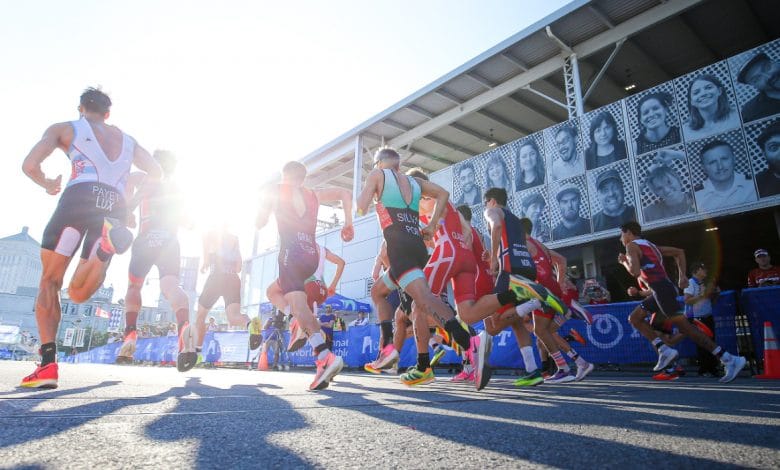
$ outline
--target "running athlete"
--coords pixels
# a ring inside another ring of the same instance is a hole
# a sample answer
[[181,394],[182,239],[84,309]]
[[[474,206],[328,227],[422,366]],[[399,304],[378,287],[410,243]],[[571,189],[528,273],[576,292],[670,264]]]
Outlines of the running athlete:
[[[125,321],[124,342],[116,359],[116,363],[132,363],[137,339],[136,327],[137,317],[142,305],[141,291],[146,277],[153,266],[157,266],[159,273],[160,290],[175,312],[179,336],[179,354],[177,365],[180,371],[186,370],[184,359],[182,335],[189,323],[189,299],[179,285],[180,261],[180,248],[177,236],[178,229],[184,220],[181,210],[181,199],[177,185],[171,180],[176,167],[176,156],[170,151],[156,150],[153,156],[163,171],[163,179],[159,182],[149,185],[140,203],[139,230],[131,251],[128,288],[125,298]],[[132,173],[127,189],[136,182],[138,173]]]
[[[69,263],[80,246],[82,247],[79,262],[68,286],[70,300],[79,303],[87,301],[101,285],[113,254],[126,252],[132,242],[132,233],[125,227],[128,211],[137,206],[137,200],[126,200],[125,187],[133,164],[146,174],[145,182],[150,183],[161,179],[161,170],[149,153],[118,128],[105,122],[110,116],[111,99],[99,89],[89,88],[81,94],[79,107],[80,119],[51,125],[25,158],[22,168],[24,173],[51,196],[60,193],[62,176],[51,179],[46,176],[41,167],[43,161],[57,149],[63,150],[71,161],[72,173],[55,211],[44,231],[41,247],[42,274],[35,309],[41,344],[41,363],[32,374],[22,379],[21,386],[35,388],[56,388],[58,384],[58,367],[56,361],[56,337],[61,315],[59,293]],[[145,183],[138,192],[143,195]]]
[[342,358],[334,354],[325,344],[325,338],[317,320],[308,303],[305,288],[306,281],[314,274],[319,263],[315,239],[317,216],[320,203],[335,201],[341,201],[345,216],[345,224],[341,231],[343,241],[351,241],[355,235],[352,220],[352,195],[348,190],[338,188],[322,189],[314,191],[302,186],[307,172],[304,165],[292,160],[283,166],[281,183],[268,188],[258,213],[256,225],[258,229],[264,228],[273,212],[277,223],[280,241],[278,282],[285,300],[299,326],[305,333],[316,357],[317,372],[309,390],[321,390],[327,387],[334,376],[344,367]]
[[[314,313],[325,302],[327,298],[333,295],[343,273],[346,264],[345,260],[324,247],[315,242],[318,255],[318,265],[314,274],[307,279],[304,288],[307,295],[307,303]],[[278,279],[267,288],[266,295],[270,302],[281,311],[289,314],[289,307],[282,292],[281,286]],[[297,321],[293,318],[290,325],[291,340],[288,346],[288,352],[293,352],[303,347],[307,340],[307,336],[299,326]],[[336,265],[336,271],[329,285],[324,282],[325,260]]]
[[[565,315],[567,310],[563,302],[551,293],[545,287],[529,280],[537,278],[537,270],[531,254],[529,253],[524,229],[519,219],[506,208],[507,198],[506,190],[502,188],[491,188],[484,194],[485,215],[490,231],[491,238],[490,265],[491,272],[497,275],[495,292],[503,292],[510,288],[518,299],[528,299],[517,310],[519,315],[523,316],[543,306],[545,311]],[[541,337],[562,372],[561,376],[550,381],[550,383],[574,380],[565,378],[569,368],[548,330],[549,324],[543,321],[544,328],[538,328],[537,335]],[[498,313],[508,310],[512,306],[504,306]]]
[[[194,335],[190,330],[190,324],[180,334],[180,370],[188,370],[195,366],[199,361],[206,332],[206,316],[219,298],[223,298],[229,326],[246,327],[249,332],[249,348],[253,350],[258,348],[262,342],[262,331],[259,316],[251,319],[240,311],[240,298],[241,282],[239,277],[242,267],[242,261],[238,237],[229,232],[224,225],[221,229],[208,232],[203,236],[203,259],[200,272],[209,274],[199,297]],[[193,339],[195,344],[193,349]]]
[[636,307],[629,318],[633,320],[642,314],[642,321],[632,321],[632,326],[644,336],[658,350],[659,359],[653,371],[660,371],[678,357],[678,351],[664,344],[644,318],[649,313],[655,312],[669,319],[680,332],[686,335],[702,348],[712,352],[724,364],[725,374],[719,381],[725,383],[732,381],[746,364],[745,357],[732,355],[716,344],[698,329],[689,323],[677,301],[677,288],[667,275],[662,259],[664,255],[676,257],[681,288],[687,284],[685,260],[684,251],[669,247],[659,247],[641,237],[641,226],[636,222],[629,222],[622,225],[620,240],[626,249],[626,253],[620,253],[618,260],[632,276],[639,278],[652,290],[652,295]]
[[[374,162],[377,167],[368,176],[357,202],[358,215],[367,211],[372,200],[376,202],[376,211],[387,247],[387,251],[390,268],[382,277],[382,281],[374,284],[370,292],[380,320],[382,342],[379,357],[373,367],[380,370],[397,359],[398,353],[392,345],[393,335],[392,308],[387,298],[395,288],[401,287],[413,300],[420,311],[444,327],[445,331],[465,350],[469,347],[471,334],[455,317],[454,312],[437,296],[432,293],[423,271],[428,259],[428,253],[423,239],[431,239],[444,212],[449,196],[448,192],[436,184],[400,173],[400,155],[392,148],[381,148],[374,154]],[[421,197],[430,197],[436,200],[429,226],[419,229],[419,204]],[[417,371],[424,375],[430,370],[428,357],[418,355]],[[422,376],[420,383],[424,383],[426,378]]]

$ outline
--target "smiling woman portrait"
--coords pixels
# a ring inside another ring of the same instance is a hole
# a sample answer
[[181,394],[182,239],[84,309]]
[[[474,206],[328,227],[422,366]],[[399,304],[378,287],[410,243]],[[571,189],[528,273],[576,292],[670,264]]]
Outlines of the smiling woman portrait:
[[679,143],[681,138],[679,127],[670,124],[670,120],[674,117],[672,109],[674,103],[671,94],[664,91],[657,91],[643,96],[636,105],[636,116],[640,131],[634,142],[635,155],[646,153],[657,149]]
[[605,111],[596,115],[590,124],[590,144],[585,154],[586,158],[586,166],[588,170],[594,169],[599,167],[625,159],[627,155],[624,141],[619,139],[619,130],[615,119],[610,112]]
[[688,122],[684,125],[684,134],[687,141],[695,140],[731,129],[739,126],[740,122],[738,114],[730,102],[726,88],[716,76],[711,74],[700,74],[691,80],[688,87],[687,102],[690,115]]

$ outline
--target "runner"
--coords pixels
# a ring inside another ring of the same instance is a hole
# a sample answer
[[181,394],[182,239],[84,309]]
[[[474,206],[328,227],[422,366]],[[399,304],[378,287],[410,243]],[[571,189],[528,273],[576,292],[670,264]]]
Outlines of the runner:
[[289,306],[293,316],[307,337],[315,355],[317,371],[309,390],[321,390],[327,387],[334,376],[339,373],[343,366],[343,360],[328,349],[325,344],[325,339],[317,319],[308,305],[305,289],[306,280],[315,273],[319,260],[316,249],[315,236],[318,210],[321,202],[342,201],[345,217],[345,224],[341,231],[341,236],[344,241],[351,241],[354,236],[354,229],[352,225],[352,196],[349,191],[338,188],[324,189],[313,191],[303,186],[307,171],[304,165],[294,160],[284,165],[282,172],[282,182],[267,189],[258,214],[256,223],[257,229],[262,229],[273,213],[277,223],[280,240],[279,263],[279,283],[285,300]]
[[58,366],[56,362],[56,337],[61,315],[59,296],[65,273],[72,258],[80,246],[82,247],[79,262],[68,286],[69,298],[77,304],[88,300],[101,285],[113,254],[125,252],[132,244],[132,233],[125,227],[128,211],[134,210],[138,199],[126,200],[125,189],[132,164],[147,174],[138,194],[144,194],[146,183],[153,183],[161,178],[161,170],[149,153],[118,128],[105,122],[110,116],[111,99],[99,89],[87,88],[80,97],[79,120],[52,124],[25,158],[22,169],[29,178],[52,195],[60,193],[62,176],[51,179],[42,171],[41,164],[57,149],[63,150],[71,161],[72,173],[55,211],[44,231],[41,247],[42,274],[35,308],[36,318],[41,344],[41,362],[32,374],[22,379],[21,386],[35,388],[56,388],[58,384]]
[[[257,349],[262,343],[261,319],[257,316],[251,319],[240,311],[240,298],[241,282],[239,277],[242,267],[242,261],[238,237],[228,231],[225,225],[220,229],[208,232],[203,236],[203,260],[200,272],[204,273],[208,270],[209,274],[198,300],[195,334],[189,332],[189,326],[180,335],[179,369],[183,371],[189,370],[202,360],[202,347],[206,332],[206,316],[219,298],[223,298],[229,326],[246,327],[249,332],[249,350]],[[195,340],[193,349],[193,336]]]
[[[189,337],[189,299],[179,285],[180,261],[180,249],[177,234],[179,226],[184,222],[181,210],[181,201],[178,186],[171,180],[176,167],[176,156],[170,151],[156,150],[153,156],[163,171],[163,180],[150,186],[140,203],[139,230],[132,247],[129,274],[128,288],[125,298],[125,321],[124,342],[116,359],[117,364],[132,363],[137,341],[136,323],[142,304],[141,291],[146,277],[153,266],[157,266],[159,274],[160,291],[170,304],[176,315],[179,340],[179,353],[176,367],[181,371],[189,369],[187,358],[184,354],[185,339]],[[127,191],[131,192],[132,188],[138,181],[138,173],[132,173]]]
[[[400,287],[413,299],[421,315],[430,316],[464,349],[469,348],[471,333],[455,317],[454,312],[437,296],[432,293],[423,271],[429,256],[422,238],[431,239],[445,210],[449,193],[434,183],[400,174],[400,155],[392,148],[381,148],[374,154],[374,162],[377,167],[368,176],[357,202],[358,215],[367,211],[372,200],[376,201],[377,216],[386,242],[390,268],[372,288],[371,295],[376,307],[382,331],[382,342],[379,357],[373,367],[380,370],[397,359],[399,353],[392,346],[392,310],[387,298],[395,288]],[[417,385],[431,382],[433,378],[428,350],[418,353],[417,365],[409,369],[401,378],[406,385]],[[430,224],[421,230],[419,226],[419,203],[422,196],[435,199],[435,208],[430,218]]]
[[732,381],[746,364],[745,358],[741,356],[733,356],[715,343],[688,322],[677,301],[677,289],[668,276],[663,265],[663,255],[671,256],[676,259],[679,272],[680,288],[687,286],[685,259],[684,251],[669,247],[658,247],[641,236],[641,226],[636,222],[629,222],[622,225],[620,239],[627,251],[618,255],[618,260],[632,276],[642,279],[652,292],[652,296],[648,298],[635,308],[630,317],[632,325],[658,350],[659,359],[653,371],[660,371],[678,357],[678,351],[664,344],[655,334],[652,327],[644,321],[635,321],[641,315],[656,312],[669,319],[680,332],[686,335],[702,348],[712,352],[724,364],[725,374],[719,381],[725,383]]

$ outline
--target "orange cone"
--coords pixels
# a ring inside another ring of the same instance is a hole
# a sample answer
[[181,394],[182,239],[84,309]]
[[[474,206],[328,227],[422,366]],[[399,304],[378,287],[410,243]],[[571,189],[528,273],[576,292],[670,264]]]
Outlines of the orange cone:
[[257,370],[264,371],[270,370],[269,369],[267,349],[267,343],[263,343],[262,350],[258,362]]
[[780,350],[770,321],[764,321],[764,374],[755,376],[755,378],[764,379],[780,379]]

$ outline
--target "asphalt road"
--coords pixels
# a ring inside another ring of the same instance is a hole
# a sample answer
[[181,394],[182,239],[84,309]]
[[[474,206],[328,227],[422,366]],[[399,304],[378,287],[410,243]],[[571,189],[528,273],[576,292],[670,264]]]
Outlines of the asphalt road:
[[32,371],[32,363],[0,361],[0,465],[4,468],[418,468],[514,468],[537,467],[580,468],[780,468],[780,381],[760,381],[744,377],[724,386],[711,379],[684,378],[672,383],[658,383],[636,374],[597,374],[580,383],[519,390],[511,385],[512,376],[498,376],[481,392],[441,377],[431,385],[407,389],[394,377],[344,372],[325,392],[307,392],[313,372],[264,372],[224,369],[198,369],[182,374],[171,368],[77,364],[60,365],[60,389],[43,391],[16,388],[20,378]]

